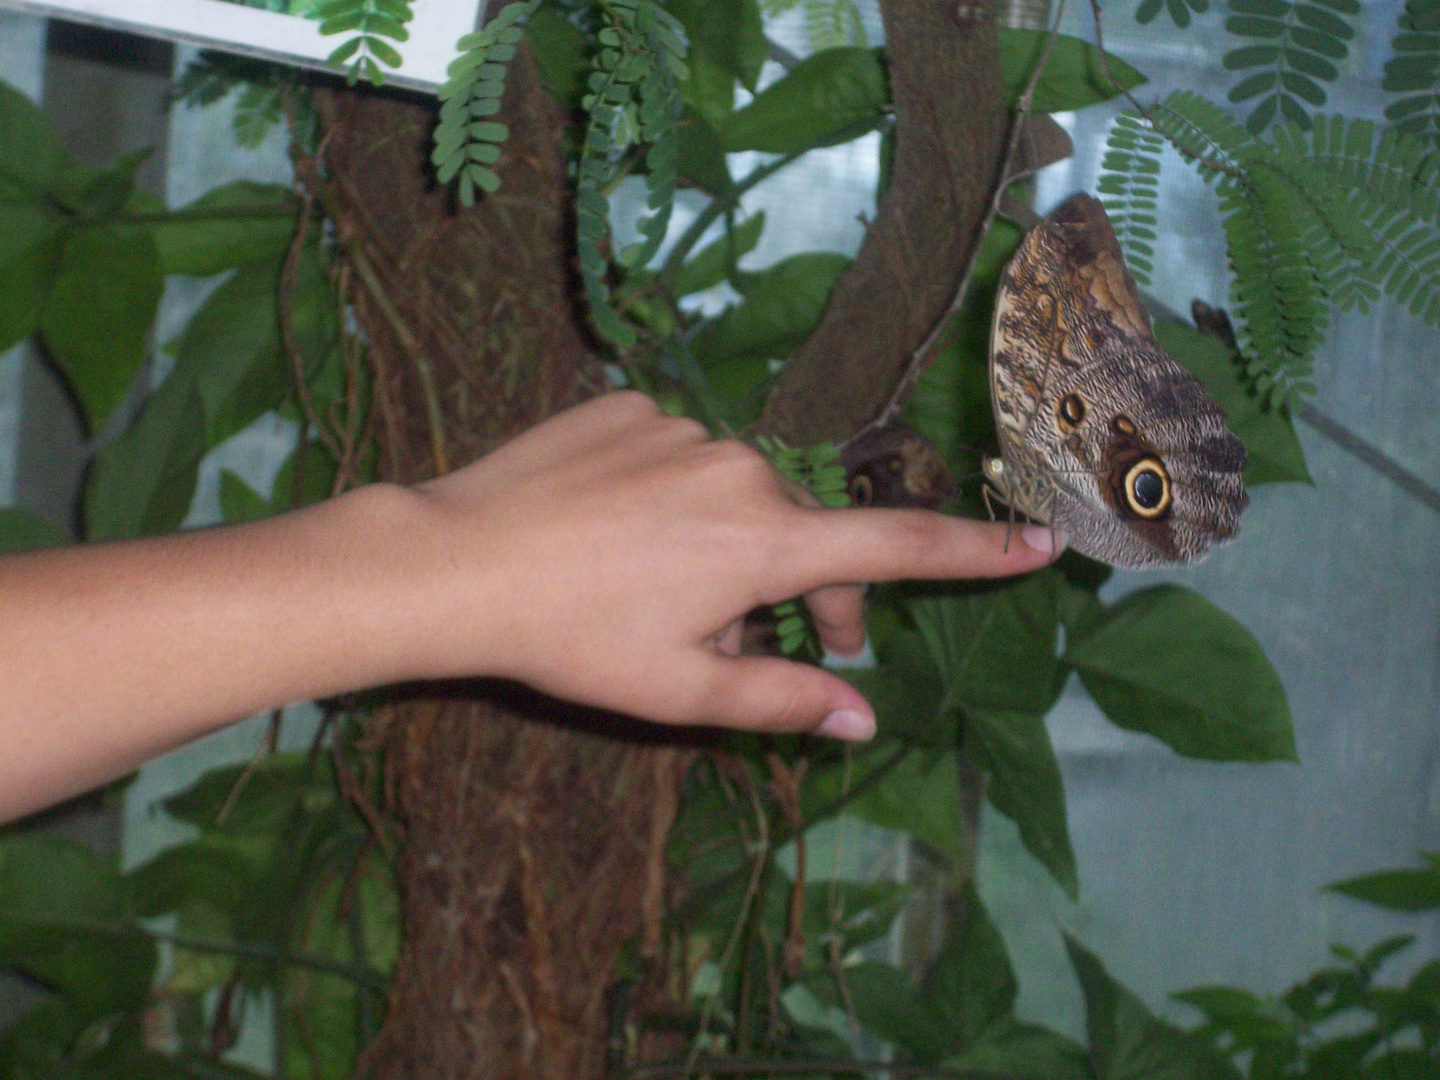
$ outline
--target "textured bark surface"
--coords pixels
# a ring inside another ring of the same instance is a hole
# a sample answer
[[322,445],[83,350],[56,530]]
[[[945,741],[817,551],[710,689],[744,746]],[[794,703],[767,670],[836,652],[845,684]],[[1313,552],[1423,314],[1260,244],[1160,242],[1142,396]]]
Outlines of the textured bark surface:
[[[363,1058],[361,1075],[389,1080],[598,1076],[604,1073],[609,1025],[607,998],[625,942],[656,951],[665,908],[664,849],[689,754],[618,718],[576,712],[508,685],[427,687],[395,700],[376,721],[389,753],[391,800],[406,829],[400,863],[406,935],[384,1027]],[[560,141],[565,119],[543,91],[533,64],[522,49],[510,73],[503,117],[510,128],[499,194],[462,213],[430,181],[426,160],[434,106],[392,95],[348,91],[321,98],[327,177],[313,176],[344,245],[355,305],[376,367],[375,414],[382,476],[407,483],[459,466],[540,419],[599,390],[603,384],[574,289],[568,190]],[[952,6],[925,0],[884,0],[899,134],[894,182],[854,267],[841,283],[822,326],[794,359],[766,411],[765,426],[798,443],[845,437],[871,418],[897,383],[909,354],[949,302],[996,169],[1005,123],[996,37],[989,23],[954,19]]]
[[[392,800],[406,830],[400,864],[406,940],[391,995],[388,1020],[364,1058],[361,1074],[393,1080],[465,1077],[585,1077],[603,1073],[607,1030],[606,998],[621,947],[663,908],[663,849],[684,759],[679,751],[650,744],[621,718],[583,714],[503,684],[424,688],[393,703],[378,718],[388,751]],[[511,129],[499,194],[462,213],[431,183],[426,165],[432,108],[395,96],[350,91],[321,101],[328,131],[326,201],[344,246],[358,315],[371,346],[382,476],[408,483],[463,464],[556,410],[590,395],[600,385],[572,297],[568,192],[560,143],[564,118],[544,92],[534,66],[523,51],[511,67],[505,118]]]
[[897,127],[893,179],[852,267],[839,281],[820,326],[789,361],[763,411],[757,429],[799,445],[845,440],[877,416],[899,383],[913,351],[932,329],[954,296],[999,169],[1008,121],[996,29],[982,6],[932,0],[880,0],[887,36],[886,51]]

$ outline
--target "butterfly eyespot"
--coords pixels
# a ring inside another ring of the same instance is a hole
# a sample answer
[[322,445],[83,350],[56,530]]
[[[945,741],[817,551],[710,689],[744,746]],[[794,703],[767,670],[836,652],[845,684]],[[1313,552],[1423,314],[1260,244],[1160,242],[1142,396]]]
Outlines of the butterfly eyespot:
[[1084,421],[1087,410],[1083,399],[1079,394],[1071,393],[1063,397],[1059,403],[1058,414],[1062,428],[1072,429],[1078,426]]
[[1114,431],[1120,434],[1127,435],[1132,435],[1136,434],[1136,428],[1133,422],[1127,417],[1123,415],[1119,415],[1112,420],[1111,425]]
[[1105,340],[1104,332],[1097,328],[1093,328],[1088,333],[1088,339],[1092,347],[1097,347],[1103,344]]
[[1162,463],[1153,457],[1146,457],[1135,463],[1126,473],[1123,484],[1124,497],[1131,511],[1144,519],[1153,520],[1162,516],[1169,508],[1171,501],[1170,481]]
[[870,506],[873,500],[873,484],[870,478],[862,473],[852,479],[849,486],[849,494],[852,504],[856,506]]

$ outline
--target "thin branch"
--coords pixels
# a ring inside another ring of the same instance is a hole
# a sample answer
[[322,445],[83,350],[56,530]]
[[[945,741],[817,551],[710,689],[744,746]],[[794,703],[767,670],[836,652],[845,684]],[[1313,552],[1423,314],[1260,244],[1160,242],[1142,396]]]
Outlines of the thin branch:
[[912,351],[908,365],[886,404],[874,420],[846,441],[847,446],[863,435],[892,423],[899,415],[906,399],[924,370],[930,354],[964,304],[983,245],[1011,180],[1010,174],[1033,104],[1034,93],[1058,38],[1066,0],[1060,0],[1045,44],[1013,111],[1006,150],[1000,162],[989,204],[978,228],[954,297],[921,344]]
[[1393,483],[1403,491],[1434,511],[1440,514],[1440,492],[1404,466],[1306,401],[1296,398],[1288,404],[1296,416],[1339,447]]
[[742,763],[747,789],[756,817],[758,835],[749,883],[741,904],[735,925],[717,965],[719,986],[707,997],[698,1028],[688,1056],[685,1072],[678,1075],[690,1075],[699,1059],[709,1032],[709,1026],[723,986],[724,977],[746,927],[749,923],[751,910],[758,896],[763,873],[768,861],[772,847],[769,837],[768,821],[747,770]]
[[383,993],[389,989],[389,979],[379,972],[308,953],[293,953],[265,945],[215,941],[161,931],[145,930],[149,936],[188,951],[233,956],[238,958],[279,964],[283,966],[304,968],[336,976],[373,991]]

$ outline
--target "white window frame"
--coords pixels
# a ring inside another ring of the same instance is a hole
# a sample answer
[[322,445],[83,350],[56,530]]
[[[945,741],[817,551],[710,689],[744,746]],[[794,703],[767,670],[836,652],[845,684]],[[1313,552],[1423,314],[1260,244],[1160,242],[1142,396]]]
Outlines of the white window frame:
[[[262,10],[223,0],[0,0],[0,8],[167,39],[227,52],[329,71],[325,58],[350,35],[320,36],[317,21]],[[475,28],[484,0],[415,0],[409,41],[395,44],[404,61],[397,71],[386,71],[387,82],[432,93],[446,80],[446,68],[456,54],[455,42]]]

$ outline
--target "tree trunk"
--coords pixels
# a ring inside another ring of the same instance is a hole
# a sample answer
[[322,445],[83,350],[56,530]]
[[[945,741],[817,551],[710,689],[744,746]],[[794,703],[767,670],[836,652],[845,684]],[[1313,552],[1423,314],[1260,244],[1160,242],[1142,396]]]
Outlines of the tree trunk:
[[[406,830],[399,864],[406,935],[383,1028],[362,1059],[360,1074],[388,1080],[598,1076],[604,1073],[609,1025],[607,1000],[624,944],[637,941],[642,957],[657,950],[665,907],[664,852],[689,752],[622,718],[570,709],[509,684],[466,683],[399,694],[375,721],[388,750],[390,796]],[[464,464],[552,412],[601,391],[604,383],[575,289],[569,192],[561,143],[566,118],[546,93],[524,47],[510,66],[503,116],[511,131],[501,166],[502,190],[463,212],[432,181],[427,162],[434,105],[387,93],[352,91],[321,95],[327,177],[312,175],[336,227],[376,375],[375,414],[382,477],[411,483]],[[994,27],[929,0],[884,0],[899,137],[895,182],[854,266],[842,281],[821,327],[792,363],[766,413],[768,427],[799,443],[846,436],[870,419],[899,380],[907,357],[949,302],[998,163],[1005,118]]]

